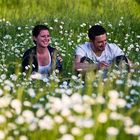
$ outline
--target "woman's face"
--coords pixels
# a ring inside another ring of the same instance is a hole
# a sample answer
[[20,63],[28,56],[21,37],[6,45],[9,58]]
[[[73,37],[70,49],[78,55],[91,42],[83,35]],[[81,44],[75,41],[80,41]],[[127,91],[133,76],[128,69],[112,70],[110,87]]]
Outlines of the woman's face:
[[37,47],[47,47],[49,45],[50,41],[50,35],[48,30],[41,30],[38,36],[36,38],[34,35],[33,39],[36,43]]

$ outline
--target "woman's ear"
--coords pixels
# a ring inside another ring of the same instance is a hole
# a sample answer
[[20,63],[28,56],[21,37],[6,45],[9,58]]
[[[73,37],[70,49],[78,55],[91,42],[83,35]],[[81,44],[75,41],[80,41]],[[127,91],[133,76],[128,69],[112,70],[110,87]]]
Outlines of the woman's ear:
[[34,36],[32,36],[33,41],[36,41],[36,37]]
[[48,37],[48,42],[51,43],[51,37]]
[[35,45],[36,45],[36,37],[34,36],[32,36],[32,39]]

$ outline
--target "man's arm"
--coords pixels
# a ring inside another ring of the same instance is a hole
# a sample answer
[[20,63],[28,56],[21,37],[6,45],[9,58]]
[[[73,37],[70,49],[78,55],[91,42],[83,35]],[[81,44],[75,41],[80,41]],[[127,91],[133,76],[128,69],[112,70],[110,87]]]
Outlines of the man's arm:
[[133,64],[134,65],[130,59],[128,58],[127,57],[129,67],[132,68],[133,68]]
[[83,58],[79,55],[78,54],[75,58],[75,60],[74,67],[76,71],[83,71],[84,72],[92,70],[103,70],[108,69],[110,65],[106,62],[104,61],[96,63],[88,63],[87,61],[83,62],[81,62],[81,58]]
[[74,67],[76,71],[81,71],[85,72],[91,70],[96,70],[98,68],[97,65],[98,64],[91,64],[87,62],[81,62],[81,58],[83,58],[79,55],[76,55],[75,58]]
[[129,58],[124,55],[120,55],[116,57],[113,59],[113,63],[114,61],[116,65],[121,69],[125,69],[129,71],[132,67],[133,69],[133,63],[128,59]]

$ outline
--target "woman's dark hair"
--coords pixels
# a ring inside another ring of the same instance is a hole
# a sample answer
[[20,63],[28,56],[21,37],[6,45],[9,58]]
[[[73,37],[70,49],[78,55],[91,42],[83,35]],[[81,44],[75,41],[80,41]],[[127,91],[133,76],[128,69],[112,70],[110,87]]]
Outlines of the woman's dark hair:
[[32,35],[36,37],[38,36],[41,30],[49,30],[49,28],[45,25],[37,25],[33,28],[32,33]]
[[96,36],[104,34],[106,34],[106,30],[100,25],[95,25],[91,27],[88,31],[88,36],[90,40],[94,40]]

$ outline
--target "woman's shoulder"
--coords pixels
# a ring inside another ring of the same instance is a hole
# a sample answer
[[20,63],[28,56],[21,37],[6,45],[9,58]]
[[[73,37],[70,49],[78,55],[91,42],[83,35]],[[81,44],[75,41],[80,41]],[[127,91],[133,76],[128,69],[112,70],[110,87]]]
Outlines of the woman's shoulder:
[[33,54],[37,53],[36,52],[36,47],[33,47],[28,49],[24,52],[24,56],[26,56],[32,53]]
[[56,55],[57,57],[58,53],[60,56],[61,53],[59,49],[60,48],[54,48],[50,46],[48,46],[48,50],[49,50],[51,56],[55,56]]
[[49,52],[51,53],[55,51],[56,49],[52,47],[49,45],[48,48]]

